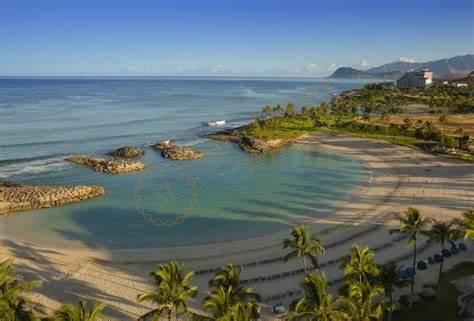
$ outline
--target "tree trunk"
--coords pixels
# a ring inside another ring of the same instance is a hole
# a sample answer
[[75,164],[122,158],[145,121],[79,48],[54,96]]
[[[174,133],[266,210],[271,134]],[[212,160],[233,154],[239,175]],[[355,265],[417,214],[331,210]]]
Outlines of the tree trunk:
[[389,297],[390,307],[388,313],[388,321],[391,321],[392,319],[393,302],[393,297],[392,292],[389,292],[388,297]]
[[[411,283],[410,292],[410,296],[413,296],[414,292],[414,278],[415,274],[416,258],[416,250],[417,252],[416,244],[416,240],[414,241],[413,250],[413,259],[412,268]],[[412,301],[410,297],[409,305],[410,309],[412,306]]]
[[[439,273],[438,277],[437,294],[437,302],[441,301],[440,300],[441,282],[442,272],[444,260],[444,256],[443,254],[443,259],[440,263]],[[445,245],[443,241],[442,246],[442,252],[445,249]]]
[[306,260],[306,256],[303,256],[304,271],[306,275],[307,273],[307,267]]

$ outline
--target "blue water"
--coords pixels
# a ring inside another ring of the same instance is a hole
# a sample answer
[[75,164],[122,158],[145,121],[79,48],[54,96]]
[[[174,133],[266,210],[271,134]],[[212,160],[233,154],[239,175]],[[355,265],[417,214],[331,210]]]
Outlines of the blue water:
[[[6,217],[6,233],[16,238],[44,245],[68,247],[81,246],[111,248],[155,247],[215,242],[257,236],[281,230],[315,216],[330,215],[335,209],[331,207],[331,200],[348,198],[350,190],[363,183],[364,170],[361,164],[323,149],[307,146],[294,146],[263,155],[244,154],[232,143],[210,141],[199,137],[203,134],[244,124],[253,118],[264,105],[293,103],[297,106],[318,104],[342,91],[362,86],[363,82],[302,79],[184,78],[83,79],[5,78],[0,80],[0,179],[39,184],[94,184],[106,187],[107,195],[101,198],[57,208],[14,214]],[[141,160],[149,164],[148,170],[126,175],[112,175],[95,172],[87,168],[63,162],[67,155],[80,153],[98,155],[124,145],[142,146],[146,152]],[[206,152],[206,158],[190,162],[174,162],[162,159],[149,145],[165,138]],[[226,120],[225,127],[208,126],[209,121]]]

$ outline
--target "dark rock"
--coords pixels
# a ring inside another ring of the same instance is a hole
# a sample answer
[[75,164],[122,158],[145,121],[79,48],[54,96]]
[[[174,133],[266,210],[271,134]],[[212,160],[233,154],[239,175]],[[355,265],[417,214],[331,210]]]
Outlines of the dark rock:
[[114,157],[119,158],[135,158],[143,155],[144,151],[140,149],[135,147],[128,146],[124,146],[124,147],[119,148],[109,153],[108,154]]
[[200,158],[204,156],[204,153],[194,150],[190,148],[186,148],[179,146],[175,144],[171,144],[168,142],[161,142],[154,144],[154,148],[160,151],[161,155],[167,159],[176,160],[192,160]]

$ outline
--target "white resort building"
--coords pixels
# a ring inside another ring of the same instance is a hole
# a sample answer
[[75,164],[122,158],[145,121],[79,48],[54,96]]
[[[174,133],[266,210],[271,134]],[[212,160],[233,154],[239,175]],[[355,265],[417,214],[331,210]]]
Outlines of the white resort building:
[[401,89],[420,88],[424,88],[432,84],[433,73],[428,69],[424,69],[417,71],[412,71],[404,74],[397,82],[397,87]]

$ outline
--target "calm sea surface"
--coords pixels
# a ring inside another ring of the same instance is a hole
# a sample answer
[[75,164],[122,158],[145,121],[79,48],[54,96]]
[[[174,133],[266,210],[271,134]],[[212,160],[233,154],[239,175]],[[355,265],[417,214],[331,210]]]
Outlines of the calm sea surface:
[[[350,190],[364,183],[364,170],[362,164],[320,148],[295,146],[263,155],[244,154],[232,143],[210,141],[200,138],[202,134],[247,123],[265,105],[293,103],[298,106],[318,104],[342,91],[363,86],[362,82],[297,79],[187,78],[78,79],[0,78],[0,179],[38,184],[94,184],[106,187],[107,195],[101,198],[57,208],[15,214],[0,218],[6,221],[5,233],[15,238],[40,244],[65,247],[86,246],[97,248],[134,248],[196,244],[239,239],[275,232],[310,217],[331,215],[331,201],[348,198]],[[148,170],[125,175],[113,175],[97,173],[87,168],[67,163],[63,159],[69,155],[80,153],[100,156],[106,152],[125,145],[142,146],[147,152],[141,160],[149,164]],[[193,162],[174,162],[166,160],[148,146],[152,143],[166,139],[204,151],[207,157]],[[224,127],[208,126],[209,121],[226,120]]]

